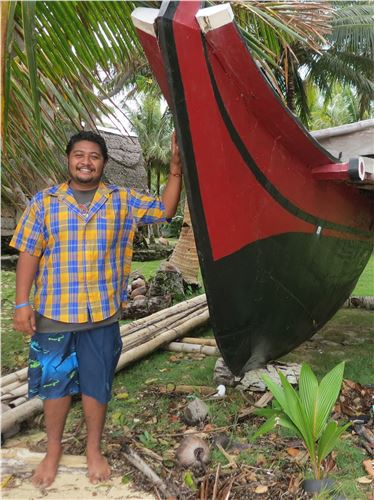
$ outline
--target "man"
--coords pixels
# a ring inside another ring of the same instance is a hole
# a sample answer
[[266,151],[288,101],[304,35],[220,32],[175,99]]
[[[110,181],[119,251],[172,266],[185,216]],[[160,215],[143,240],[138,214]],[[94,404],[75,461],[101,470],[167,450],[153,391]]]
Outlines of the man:
[[[35,471],[31,482],[38,487],[48,487],[54,481],[62,452],[61,440],[73,393],[81,393],[83,408],[87,429],[87,463],[89,480],[95,484],[110,477],[110,468],[100,449],[107,405],[111,397],[112,382],[122,345],[119,330],[121,303],[125,301],[132,256],[132,243],[137,224],[161,222],[174,216],[179,200],[181,185],[181,165],[177,143],[173,134],[170,173],[161,200],[152,196],[145,196],[134,190],[104,184],[101,179],[108,156],[105,140],[96,133],[83,131],[73,136],[66,147],[69,181],[44,190],[35,195],[18,223],[11,245],[20,251],[16,275],[16,301],[14,317],[14,328],[31,336],[29,374],[29,397],[38,396],[44,400],[44,413],[48,442],[46,455]],[[28,302],[33,281],[35,280],[34,307]]]

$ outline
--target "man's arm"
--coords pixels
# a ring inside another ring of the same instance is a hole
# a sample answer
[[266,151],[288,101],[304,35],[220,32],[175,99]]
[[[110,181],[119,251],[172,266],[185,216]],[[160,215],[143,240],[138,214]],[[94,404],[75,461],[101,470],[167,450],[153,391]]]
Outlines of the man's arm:
[[[33,281],[35,277],[38,267],[40,258],[32,255],[26,252],[21,252],[18,260],[16,272],[16,305],[17,305],[29,302],[29,297]],[[15,329],[23,333],[32,335],[35,330],[35,315],[31,306],[26,306],[15,310],[14,314],[13,323]]]
[[162,200],[164,204],[165,208],[165,214],[167,219],[171,218],[175,215],[179,201],[182,183],[182,170],[179,150],[174,131],[172,138],[172,156],[170,166],[170,171],[167,183],[163,192],[162,196]]

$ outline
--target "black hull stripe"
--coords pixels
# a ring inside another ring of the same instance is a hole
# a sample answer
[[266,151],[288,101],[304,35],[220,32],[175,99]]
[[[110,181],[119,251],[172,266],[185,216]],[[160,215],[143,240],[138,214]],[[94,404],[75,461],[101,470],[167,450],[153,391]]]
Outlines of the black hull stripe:
[[257,180],[268,193],[285,209],[293,215],[304,221],[317,226],[321,226],[324,229],[332,229],[341,232],[353,234],[368,238],[373,238],[373,233],[354,228],[322,219],[315,216],[303,210],[295,205],[276,188],[259,168],[247,149],[235,127],[225,107],[214,76],[207,51],[207,43],[202,33],[201,35],[205,58],[212,86],[213,91],[219,111],[231,138],[242,158],[249,168]]

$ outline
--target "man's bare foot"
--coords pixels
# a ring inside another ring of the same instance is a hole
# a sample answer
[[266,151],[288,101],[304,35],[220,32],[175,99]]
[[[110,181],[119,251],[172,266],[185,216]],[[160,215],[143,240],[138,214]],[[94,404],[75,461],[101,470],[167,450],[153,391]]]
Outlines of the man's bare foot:
[[31,481],[34,486],[38,488],[46,488],[50,486],[54,481],[56,476],[59,463],[61,458],[62,452],[62,448],[58,447],[52,452],[48,452],[44,458],[40,463],[35,470],[33,475]]
[[105,457],[104,457],[99,450],[98,452],[90,453],[87,452],[87,456],[88,476],[91,483],[96,484],[105,481],[109,479],[111,475],[111,470],[107,461]]

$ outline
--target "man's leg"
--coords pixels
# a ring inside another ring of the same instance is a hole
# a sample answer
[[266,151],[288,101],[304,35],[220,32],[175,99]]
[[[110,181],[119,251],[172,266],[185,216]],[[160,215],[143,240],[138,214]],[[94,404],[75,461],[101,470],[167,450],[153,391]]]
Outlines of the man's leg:
[[107,405],[101,403],[92,397],[82,394],[82,400],[87,430],[87,455],[88,477],[93,484],[109,479],[111,472],[110,468],[106,459],[102,454],[101,449],[101,440],[104,427],[107,407]]
[[69,411],[71,403],[71,396],[66,396],[61,398],[44,400],[44,412],[46,429],[48,442],[46,455],[36,469],[32,478],[32,483],[37,487],[49,487],[53,482],[56,475],[58,466],[62,453],[62,437],[67,415]]

